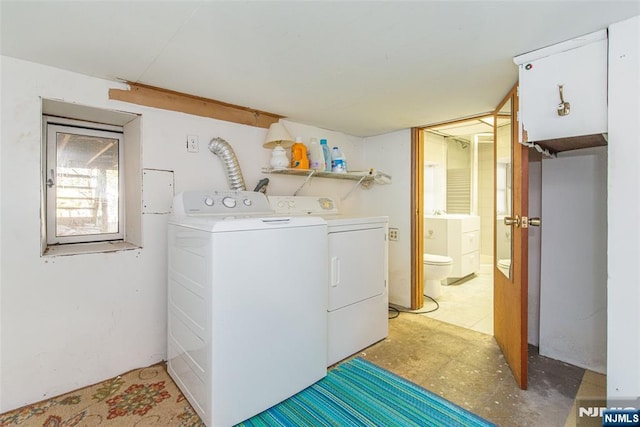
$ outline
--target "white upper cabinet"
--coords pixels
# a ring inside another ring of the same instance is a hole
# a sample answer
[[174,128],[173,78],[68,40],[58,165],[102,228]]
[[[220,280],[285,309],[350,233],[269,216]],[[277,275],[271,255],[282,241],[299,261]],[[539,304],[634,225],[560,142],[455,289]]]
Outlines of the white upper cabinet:
[[514,62],[519,66],[520,142],[535,143],[554,152],[606,144],[603,134],[607,133],[607,34],[605,30],[594,33],[515,57]]

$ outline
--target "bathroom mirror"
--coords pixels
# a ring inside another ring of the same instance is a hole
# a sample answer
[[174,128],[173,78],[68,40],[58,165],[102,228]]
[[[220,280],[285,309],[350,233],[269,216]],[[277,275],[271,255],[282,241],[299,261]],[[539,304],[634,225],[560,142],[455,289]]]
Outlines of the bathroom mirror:
[[512,226],[505,224],[505,217],[511,217],[513,210],[513,190],[512,185],[513,181],[512,162],[512,131],[511,127],[512,113],[512,102],[509,98],[496,115],[495,122],[495,160],[496,169],[495,174],[496,180],[495,184],[496,240],[496,261],[498,270],[508,278],[511,279],[512,239]]

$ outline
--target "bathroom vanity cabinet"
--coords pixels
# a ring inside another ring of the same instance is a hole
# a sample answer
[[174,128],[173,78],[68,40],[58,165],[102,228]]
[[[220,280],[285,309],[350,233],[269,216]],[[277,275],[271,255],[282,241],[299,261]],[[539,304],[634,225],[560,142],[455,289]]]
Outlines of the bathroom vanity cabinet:
[[553,153],[587,147],[606,145],[605,135],[607,131],[607,32],[603,30],[571,40],[515,57],[514,61],[519,67],[520,141],[535,143]]
[[425,253],[447,256],[453,259],[453,267],[451,275],[447,280],[448,283],[479,271],[480,265],[480,217],[469,215],[444,215],[440,216],[426,216],[424,227],[425,238],[424,249]]

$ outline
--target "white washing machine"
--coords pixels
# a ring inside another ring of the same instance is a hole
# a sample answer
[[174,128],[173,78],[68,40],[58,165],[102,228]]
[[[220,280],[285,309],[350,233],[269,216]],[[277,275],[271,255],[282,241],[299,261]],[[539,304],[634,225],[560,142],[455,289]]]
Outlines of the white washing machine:
[[[174,211],[169,221],[168,232],[168,371],[206,425],[220,427],[234,425],[288,398],[325,376],[327,364],[327,280],[328,246],[326,222],[320,218],[275,216],[262,192],[228,191],[198,191],[181,193],[174,199]],[[292,274],[292,266],[305,274]]]
[[327,281],[328,293],[328,365],[331,365],[385,338],[388,334],[388,290],[387,286],[388,270],[388,216],[361,217],[340,215],[334,200],[327,197],[305,196],[268,196],[271,206],[278,214],[302,216],[320,216],[328,222],[328,267],[329,277]]

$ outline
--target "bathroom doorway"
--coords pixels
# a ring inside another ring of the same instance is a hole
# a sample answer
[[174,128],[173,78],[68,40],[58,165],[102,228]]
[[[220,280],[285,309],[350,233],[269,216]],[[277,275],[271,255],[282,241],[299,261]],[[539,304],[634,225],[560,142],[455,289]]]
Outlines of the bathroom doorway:
[[[528,151],[519,142],[517,115],[518,108],[517,85],[515,85],[492,113],[466,118],[458,123],[493,115],[495,121],[494,135],[494,208],[496,225],[494,229],[493,308],[493,335],[498,343],[516,381],[523,390],[527,388],[528,348],[527,343],[528,255],[528,200],[529,186]],[[412,129],[412,213],[412,264],[411,309],[422,309],[424,305],[424,291],[429,287],[428,272],[429,261],[424,249],[425,236],[424,227],[424,129],[444,125],[440,123]],[[510,228],[509,241],[505,248],[509,251],[509,258],[500,258],[500,242],[497,238],[497,223],[500,219]],[[451,266],[453,262],[450,258],[441,257],[433,262]],[[497,159],[505,157],[504,173],[500,173]],[[505,212],[500,214],[498,202],[504,202]],[[520,226],[522,217],[526,220],[527,226]],[[498,265],[501,259],[508,267]],[[504,187],[500,176],[504,174]]]
[[[497,118],[497,126],[509,126],[509,120],[502,120],[497,116],[490,114],[423,128],[424,172],[424,223],[423,228],[424,236],[425,270],[424,311],[436,310],[424,315],[452,324],[493,336],[493,279],[494,231],[496,224],[494,213],[494,126]],[[436,266],[429,261],[434,256],[447,257],[451,263],[447,276],[441,279],[441,285],[428,286],[428,281],[435,270],[442,267]]]

